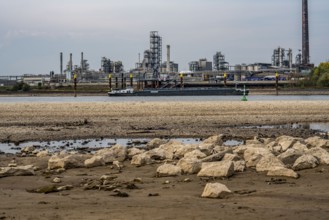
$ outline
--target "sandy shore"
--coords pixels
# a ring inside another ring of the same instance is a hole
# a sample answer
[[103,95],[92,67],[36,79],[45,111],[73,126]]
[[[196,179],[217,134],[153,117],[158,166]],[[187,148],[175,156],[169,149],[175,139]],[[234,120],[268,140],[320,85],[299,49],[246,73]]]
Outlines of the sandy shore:
[[292,129],[288,126],[274,127],[272,129],[259,127],[255,128],[249,127],[255,125],[288,125],[293,123],[314,122],[329,122],[329,101],[288,101],[236,102],[222,101],[220,102],[145,102],[99,103],[40,103],[0,104],[0,141],[18,142],[29,140],[54,140],[111,137],[125,137],[129,138],[136,137],[205,137],[221,133],[238,137],[249,138],[256,136],[278,136],[284,134],[303,137],[311,136],[315,133],[306,128]]
[[[232,177],[220,179],[202,178],[192,175],[158,178],[154,176],[159,163],[141,167],[132,166],[129,161],[125,161],[123,171],[119,172],[110,165],[93,168],[83,168],[69,169],[62,173],[46,172],[48,158],[18,157],[14,155],[0,155],[0,167],[8,165],[14,157],[18,165],[35,165],[39,168],[35,176],[0,178],[0,219],[171,219],[299,219],[329,219],[329,187],[327,183],[329,179],[329,167],[323,165],[313,169],[300,171],[301,178],[297,179],[284,178],[283,184],[275,184],[277,179],[273,179],[252,169],[247,170]],[[291,129],[290,127],[254,128],[253,125],[285,125],[293,123],[314,122],[329,122],[329,101],[271,101],[267,102],[184,102],[180,103],[174,102],[162,103],[158,102],[96,103],[40,103],[0,104],[0,141],[18,142],[29,140],[54,140],[111,137],[206,137],[222,133],[232,137],[248,139],[256,135],[260,137],[277,137],[284,134],[305,138],[319,134],[306,128]],[[80,186],[88,179],[99,179],[103,174],[116,175],[119,182],[123,184],[131,182],[136,178],[141,178],[143,182],[134,182],[138,189],[122,189],[130,195],[126,198],[113,197],[113,192],[98,190],[86,191]],[[207,182],[219,182],[228,186],[234,193],[226,199],[202,199],[200,196]],[[52,185],[54,177],[60,177],[63,185],[69,184],[75,186],[72,190],[48,194],[28,193],[26,189]],[[187,177],[191,181],[184,182]],[[163,184],[168,180],[170,184]]]

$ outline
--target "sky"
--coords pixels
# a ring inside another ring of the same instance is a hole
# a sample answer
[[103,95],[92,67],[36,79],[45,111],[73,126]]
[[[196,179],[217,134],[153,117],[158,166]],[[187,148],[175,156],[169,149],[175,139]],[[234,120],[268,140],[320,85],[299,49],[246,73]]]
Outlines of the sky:
[[[119,0],[58,0],[54,1],[46,0],[0,0],[0,76],[28,74],[47,74],[51,71],[60,72],[60,52],[63,52],[65,66],[68,62],[70,53],[73,53],[73,63],[78,65],[80,61],[80,54],[84,51],[84,58],[88,60],[91,69],[98,70],[101,65],[101,58],[105,56],[115,61],[122,60],[125,70],[133,68],[138,60],[138,54],[149,48],[149,31],[158,31],[163,40],[163,62],[166,58],[166,45],[171,45],[171,60],[179,64],[179,70],[188,70],[188,62],[204,58],[212,61],[214,53],[221,51],[225,56],[230,65],[261,62],[270,63],[273,50],[279,46],[288,49],[293,49],[294,57],[301,48],[302,32],[301,16],[302,0]],[[317,65],[321,62],[329,60],[329,0],[309,0],[310,47],[311,61]]]

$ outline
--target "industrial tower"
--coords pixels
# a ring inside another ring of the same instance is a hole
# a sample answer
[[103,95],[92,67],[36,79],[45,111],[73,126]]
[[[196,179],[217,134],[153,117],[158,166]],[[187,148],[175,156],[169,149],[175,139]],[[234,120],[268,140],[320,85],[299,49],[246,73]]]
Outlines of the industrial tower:
[[304,65],[308,65],[310,62],[309,42],[309,31],[308,12],[308,0],[302,0],[302,64]]
[[153,76],[154,78],[158,78],[159,77],[160,67],[162,59],[162,39],[159,35],[157,31],[152,31],[150,34],[150,65],[151,69],[153,72]]

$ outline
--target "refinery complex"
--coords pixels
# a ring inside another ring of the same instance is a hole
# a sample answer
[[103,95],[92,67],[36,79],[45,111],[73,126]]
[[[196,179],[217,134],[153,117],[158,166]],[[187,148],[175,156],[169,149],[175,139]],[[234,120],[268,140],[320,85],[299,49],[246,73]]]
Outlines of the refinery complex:
[[171,59],[171,45],[162,45],[162,39],[161,34],[157,31],[151,31],[149,34],[149,48],[145,48],[145,51],[139,55],[139,59],[136,63],[134,69],[128,70],[124,68],[124,63],[109,57],[103,57],[99,60],[100,65],[98,70],[91,70],[83,52],[81,52],[81,62],[77,64],[73,64],[73,54],[68,54],[68,60],[64,61],[64,55],[61,51],[59,55],[59,72],[51,71],[49,75],[42,76],[38,75],[8,76],[0,77],[0,83],[10,82],[14,80],[23,80],[30,84],[41,83],[71,83],[75,75],[79,82],[105,82],[110,76],[122,78],[127,78],[132,77],[136,80],[164,80],[177,79],[183,76],[191,80],[208,81],[215,80],[216,82],[221,80],[225,74],[230,81],[253,81],[269,79],[276,74],[280,74],[280,80],[287,80],[307,75],[314,66],[310,61],[308,11],[308,0],[302,0],[303,4],[302,13],[302,49],[298,51],[294,51],[289,48],[284,48],[280,47],[269,49],[268,63],[258,63],[244,64],[244,63],[232,65],[228,57],[225,57],[225,51],[220,51],[220,48],[214,48],[214,55],[210,58],[201,58],[197,60],[193,60],[188,63],[189,70],[183,71],[179,71],[179,64]]

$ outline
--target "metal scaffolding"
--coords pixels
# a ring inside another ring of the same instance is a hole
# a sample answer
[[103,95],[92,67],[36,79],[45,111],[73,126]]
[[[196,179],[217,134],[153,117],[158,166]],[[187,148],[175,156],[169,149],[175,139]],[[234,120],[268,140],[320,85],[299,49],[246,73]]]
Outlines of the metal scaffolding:
[[159,77],[160,67],[162,59],[162,39],[159,35],[157,31],[154,31],[150,32],[150,57],[149,59],[150,63],[150,67],[153,72],[153,76],[154,78],[158,78]]
[[219,71],[224,71],[229,69],[229,63],[225,61],[225,56],[220,52],[218,52],[213,56],[214,70]]

